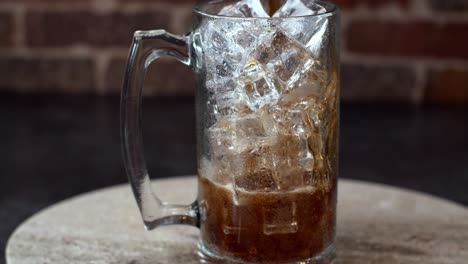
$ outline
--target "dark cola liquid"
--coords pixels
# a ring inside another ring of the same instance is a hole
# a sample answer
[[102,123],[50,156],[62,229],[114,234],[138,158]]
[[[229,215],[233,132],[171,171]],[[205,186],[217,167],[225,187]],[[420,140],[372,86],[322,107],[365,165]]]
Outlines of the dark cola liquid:
[[328,190],[318,190],[311,186],[285,192],[263,192],[233,191],[232,185],[222,186],[200,176],[199,198],[202,214],[201,235],[205,248],[216,255],[247,262],[264,263],[284,263],[309,259],[320,254],[328,247],[333,244],[335,232],[336,200],[336,186]]

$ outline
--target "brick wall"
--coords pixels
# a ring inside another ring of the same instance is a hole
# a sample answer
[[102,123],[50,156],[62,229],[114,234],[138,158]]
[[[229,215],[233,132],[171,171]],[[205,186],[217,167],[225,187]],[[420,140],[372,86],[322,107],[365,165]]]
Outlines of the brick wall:
[[[0,0],[0,92],[28,93],[119,94],[123,70],[133,30],[165,28],[174,33],[182,34],[189,30],[193,0]],[[393,101],[419,104],[424,102],[437,103],[468,103],[468,0],[336,0],[343,12],[342,92],[344,101]],[[189,68],[166,58],[151,66],[146,91],[146,95],[193,95],[193,80]]]
[[343,12],[342,92],[344,100],[377,101],[402,101],[412,103],[468,104],[468,0],[335,0],[342,6]]

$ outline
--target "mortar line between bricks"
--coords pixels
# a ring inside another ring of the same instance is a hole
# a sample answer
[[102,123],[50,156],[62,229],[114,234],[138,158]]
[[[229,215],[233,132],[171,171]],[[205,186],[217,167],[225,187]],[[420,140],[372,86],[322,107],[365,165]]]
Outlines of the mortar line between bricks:
[[416,63],[413,67],[416,76],[415,85],[413,92],[413,103],[419,105],[423,104],[425,100],[425,94],[427,83],[427,70],[425,65],[421,63]]
[[184,19],[188,17],[192,12],[188,8],[184,7],[180,8],[177,7],[173,8],[171,14],[170,23],[172,27],[172,30],[174,30],[174,33],[184,34],[189,32],[183,32],[181,31],[185,30],[184,26]]
[[[40,52],[28,50],[23,50],[20,52],[14,52],[10,50],[4,49],[0,49],[0,61],[2,57],[3,58],[15,57],[18,58],[38,58],[47,60],[48,59],[91,59],[97,56],[94,54],[106,53],[109,58],[108,67],[114,59],[127,60],[128,53],[128,49],[121,49],[99,50],[87,50],[86,52],[78,53],[72,53],[68,50],[64,49],[56,51],[57,50],[49,50]],[[162,57],[157,60],[168,61],[174,59],[169,57]]]
[[18,6],[15,11],[14,13],[15,19],[15,45],[17,49],[21,49],[25,47],[26,41],[25,43],[26,38],[25,17],[25,11],[23,6]]
[[129,4],[122,4],[118,6],[116,11],[121,11],[123,10],[133,12],[139,12],[151,10],[162,11],[160,10],[170,11],[184,9],[188,9],[192,10],[193,4],[179,4],[157,3],[151,3],[147,4],[139,3],[131,3]]
[[15,9],[23,7],[23,9],[26,5],[23,3],[4,3],[0,2],[0,11],[13,12],[14,12]]
[[349,25],[350,23],[349,18],[345,16],[341,16],[341,20],[340,27],[341,25],[340,32],[340,37],[339,42],[340,40],[340,55],[341,59],[345,52],[347,45],[347,41],[348,37],[347,37]]
[[73,10],[73,9],[77,10],[86,9],[90,10],[94,8],[90,5],[85,3],[66,3],[68,4],[54,2],[46,3],[48,2],[42,3],[2,3],[0,1],[0,10],[7,9],[5,10],[10,10],[15,8],[19,6],[23,7],[29,11],[29,10],[40,11],[44,10],[45,11],[50,10],[54,11],[69,10]]
[[434,16],[433,15],[428,5],[428,1],[430,0],[412,0],[410,1],[409,2],[409,9],[413,15],[413,16],[421,18],[428,18],[432,16]]
[[424,64],[430,66],[431,68],[438,69],[454,68],[461,69],[468,69],[468,60],[461,60],[445,58],[441,59],[424,57],[415,57],[393,56],[383,56],[364,54],[354,54],[350,52],[343,51],[341,55],[341,61],[345,63],[355,63],[373,65],[380,65],[384,66],[389,64],[402,65],[407,65]]
[[105,13],[117,12],[124,13],[133,13],[145,11],[153,11],[170,10],[173,8],[190,8],[194,5],[180,4],[158,3],[145,3],[129,3],[112,5],[107,8],[101,8],[91,4],[75,3],[42,3],[39,5],[11,4],[4,4],[0,3],[0,10],[11,10],[19,6],[24,6],[27,12],[40,12],[78,12],[87,11],[98,14]]
[[[74,58],[82,56],[87,56],[91,57],[97,54],[104,52],[112,54],[112,58],[127,59],[129,48],[102,48],[80,47],[74,47],[70,48],[64,47],[38,48],[37,49],[25,48],[18,49],[12,48],[0,48],[0,56],[5,57],[47,57]],[[341,53],[341,62],[346,63],[360,63],[370,65],[380,65],[384,66],[389,64],[402,65],[426,64],[430,66],[434,69],[444,69],[449,68],[468,69],[468,61],[453,60],[445,59],[442,60],[426,58],[399,57],[389,56],[363,55],[358,55],[343,51]]]
[[[389,4],[376,8],[372,8],[361,6],[349,9],[344,9],[343,16],[349,16],[351,20],[370,19],[380,19],[390,21],[411,22],[424,20],[433,21],[439,23],[464,22],[468,22],[468,11],[456,14],[447,12],[430,10],[426,5],[423,9],[417,2],[411,1],[411,3],[407,10],[401,8],[396,4]],[[57,11],[69,12],[78,11],[91,11],[97,13],[119,11],[117,12],[128,13],[152,10],[162,10],[174,8],[192,8],[194,4],[160,3],[145,2],[133,3],[123,3],[115,2],[107,9],[101,10],[95,2],[87,3],[58,3],[54,2],[46,3],[27,4],[23,3],[0,3],[0,10],[4,10],[9,11],[20,6],[25,8],[29,11],[44,11],[42,12]]]
[[94,56],[95,70],[95,82],[96,93],[100,95],[104,95],[106,92],[106,74],[108,67],[109,67],[112,56],[110,53],[106,52],[99,52],[101,53],[96,53],[98,54]]
[[418,13],[407,12],[403,10],[397,9],[379,9],[360,8],[352,10],[346,10],[346,13],[342,13],[345,18],[350,22],[355,21],[371,20],[372,21],[398,22],[401,23],[424,22],[430,22],[438,24],[455,23],[464,23],[468,22],[468,11],[459,14],[436,12],[422,12]]
[[[460,9],[456,12],[445,12],[441,10],[437,10],[437,9],[430,6],[429,0],[413,0],[409,2],[410,4],[409,8],[411,11],[413,17],[422,19],[426,19],[430,21],[434,21],[438,23],[463,22],[468,22],[468,10],[464,10],[460,12]],[[443,0],[438,0],[441,1]]]
[[97,53],[108,52],[120,57],[126,57],[129,50],[130,45],[128,48],[104,48],[82,47],[61,47],[39,48],[33,48],[29,47],[19,49],[11,48],[0,48],[0,56],[49,56],[74,57],[86,55],[90,55],[91,56]]
[[93,0],[91,1],[92,9],[99,13],[101,12],[104,13],[108,12],[110,10],[114,10],[116,6],[119,3],[115,0]]

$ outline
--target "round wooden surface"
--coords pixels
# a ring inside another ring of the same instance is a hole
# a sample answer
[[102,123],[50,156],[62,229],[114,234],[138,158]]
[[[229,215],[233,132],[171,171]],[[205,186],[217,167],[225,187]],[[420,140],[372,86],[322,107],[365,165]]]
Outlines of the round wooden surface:
[[[137,207],[129,185],[109,188],[81,195],[54,205],[38,213],[19,226],[9,240],[6,251],[7,264],[66,263],[111,263],[146,264],[200,263],[196,253],[197,249],[198,229],[187,226],[172,226],[160,228],[151,232],[144,230]],[[468,209],[460,205],[422,194],[381,185],[345,180],[339,180],[337,247],[339,252],[335,263],[386,263],[465,264],[468,259]],[[154,181],[154,189],[162,199],[171,202],[189,204],[196,198],[196,177],[190,177]]]

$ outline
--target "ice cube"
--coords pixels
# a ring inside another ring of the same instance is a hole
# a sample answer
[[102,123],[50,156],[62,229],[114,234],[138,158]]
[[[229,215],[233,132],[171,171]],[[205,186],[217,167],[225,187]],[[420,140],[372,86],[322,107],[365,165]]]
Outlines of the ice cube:
[[232,115],[220,118],[215,125],[208,130],[211,149],[212,164],[214,177],[219,181],[227,177],[231,178],[231,183],[234,179],[246,175],[250,175],[256,171],[258,166],[262,166],[262,159],[266,157],[258,155],[261,150],[258,145],[263,141],[258,139],[266,134],[260,122],[256,119],[247,117],[237,118]]
[[[212,151],[214,157],[223,156],[233,151],[235,147],[235,131],[231,123],[221,120],[217,125],[213,127],[208,130],[211,146]],[[218,124],[222,122],[224,124]]]
[[243,164],[239,164],[242,168],[242,173],[235,176],[235,190],[240,191],[272,191],[277,189],[275,156],[272,149],[271,145],[264,140],[261,144],[253,143],[259,145],[256,147],[245,151],[236,157]]
[[[272,22],[275,26],[283,30],[290,38],[295,40],[300,43],[306,47],[310,49],[308,50],[314,52],[318,51],[316,47],[323,46],[323,38],[327,36],[328,24],[329,17],[316,16],[318,17],[297,18],[290,20],[285,21],[281,20]],[[319,53],[313,53],[317,58]]]
[[260,64],[265,65],[271,60],[274,55],[274,53],[270,46],[266,44],[259,44],[257,48],[250,54],[250,58],[251,57],[258,61]]
[[281,234],[295,233],[298,231],[298,227],[296,211],[297,210],[295,201],[288,204],[283,204],[275,206],[274,205],[268,206],[263,209],[264,223],[264,234],[268,235]]
[[232,114],[237,113],[242,106],[241,103],[243,101],[238,92],[236,92],[237,86],[231,79],[216,78],[211,80],[207,81],[207,87],[211,87],[210,89],[214,91],[214,96],[213,94],[215,104],[214,108],[216,112],[215,114],[223,116]]
[[231,64],[239,63],[243,58],[243,50],[237,46],[236,39],[230,34],[226,30],[224,21],[215,21],[210,23],[207,23],[205,31],[204,44],[208,47],[209,53],[204,53],[208,64],[218,64],[224,61]]
[[[243,108],[249,102],[249,98],[254,102],[253,94],[240,89],[236,90],[230,88],[244,86],[244,84],[238,84],[237,78],[244,68],[241,66],[246,64],[247,56],[256,45],[257,37],[250,22],[241,21],[237,23],[230,21],[220,20],[216,20],[207,24],[204,36],[204,41],[208,47],[203,54],[203,60],[205,61],[206,83],[207,89],[216,95],[215,100],[223,101],[219,105],[226,105],[220,107],[219,113],[229,114],[236,111],[238,107]],[[237,92],[237,94],[228,94],[218,92],[223,86],[231,89],[231,93]],[[257,86],[261,89],[262,84],[260,78],[251,81],[258,82]]]
[[279,134],[277,140],[277,155],[286,159],[285,161],[289,164],[295,163],[301,160],[307,156],[308,148],[308,143],[307,141],[308,137],[304,134]]
[[208,131],[212,148],[215,155],[223,155],[227,153],[232,154],[248,156],[256,156],[258,151],[262,150],[263,144],[270,144],[270,140],[268,132],[264,126],[264,121],[258,117],[260,116],[252,115],[243,114],[239,115],[229,115],[221,117],[216,124],[209,128]]
[[278,131],[278,123],[276,119],[275,118],[275,114],[278,110],[278,107],[275,105],[266,105],[262,107],[256,112],[256,113],[259,118],[262,122],[264,128],[268,136],[276,135]]
[[299,135],[301,136],[307,134],[308,131],[305,128],[303,119],[304,117],[303,111],[300,109],[289,108],[287,112],[288,115],[287,120],[288,118],[289,128],[289,132],[294,135]]
[[[248,51],[257,45],[258,38],[264,34],[261,30],[262,26],[261,24],[267,22],[260,21],[256,22],[248,20],[243,21],[229,20],[216,20],[208,23],[209,26],[219,33],[222,34],[223,38],[227,40],[224,47],[232,51],[236,51],[242,55],[244,54],[248,54]],[[208,45],[211,43],[207,43]]]
[[216,95],[216,106],[214,107],[215,111],[215,116],[216,114],[218,121],[221,117],[219,116],[225,116],[233,114],[237,112],[235,106],[236,101],[237,103],[237,99],[229,95],[223,95],[225,94],[221,95]]
[[233,65],[226,61],[223,61],[222,64],[216,65],[215,68],[216,68],[215,72],[217,76],[222,77],[229,77],[233,74],[235,69],[234,69]]
[[330,180],[331,166],[329,149],[327,147],[328,137],[330,136],[331,124],[336,121],[332,120],[336,114],[334,114],[336,110],[330,109],[325,100],[319,100],[310,104],[311,107],[306,111],[307,120],[306,122],[311,132],[309,135],[308,142],[310,153],[313,158],[313,169],[311,174],[313,175],[313,185],[319,189],[323,189],[325,190],[330,187]]
[[326,8],[316,1],[300,0],[286,0],[284,4],[275,13],[272,17],[294,17],[307,16],[318,15],[323,14],[327,12]]
[[297,41],[305,45],[308,42],[309,38],[308,40],[304,42],[303,40],[304,36],[310,32],[311,28],[309,25],[310,24],[307,20],[298,18],[297,19],[293,19],[285,21],[281,20],[271,22],[274,25],[278,28],[282,29],[288,36]]
[[283,107],[279,108],[274,111],[273,116],[276,122],[276,127],[278,134],[285,135],[299,135],[297,136],[307,135],[308,129],[307,125],[305,122],[304,118],[306,118],[306,114],[302,108],[298,107],[295,108],[290,106],[286,106],[288,107]]
[[293,87],[298,78],[295,77],[301,72],[312,65],[314,60],[309,52],[299,43],[291,39],[281,30],[277,30],[272,36],[269,43],[260,46],[249,55],[259,62],[265,68],[289,87]]
[[202,42],[207,49],[204,49],[204,54],[208,62],[213,61],[225,61],[232,65],[238,65],[245,59],[244,55],[249,53],[251,49],[257,45],[258,38],[264,33],[260,30],[261,26],[255,26],[258,24],[267,23],[261,21],[257,23],[252,21],[241,21],[221,19],[210,21],[204,24],[203,36],[203,40]]
[[265,129],[262,122],[257,116],[253,115],[247,115],[249,116],[245,116],[237,118],[233,121],[235,125],[235,132],[237,137],[240,138],[245,138],[266,137],[267,135]]
[[221,22],[216,21],[207,24],[203,39],[203,43],[207,47],[206,52],[202,53],[204,55],[202,59],[205,63],[207,75],[206,76],[207,88],[213,91],[216,90],[216,87],[223,86],[237,74],[234,65],[241,63],[244,57],[242,48],[238,47],[234,39],[224,31],[224,27],[220,27]]
[[265,10],[262,4],[261,0],[242,0],[230,6],[224,7],[217,15],[236,17],[269,17],[268,13]]
[[[277,21],[275,25],[284,30],[289,36],[307,47],[317,57],[319,57],[318,52],[320,51],[320,47],[324,47],[324,43],[328,38],[329,21],[330,17],[324,16],[312,16],[326,13],[327,9],[315,1],[293,0],[287,0],[283,6],[272,16],[275,17],[299,17],[293,20],[283,21]],[[299,18],[302,16],[309,16],[307,17]]]
[[243,88],[243,92],[244,92],[249,103],[250,108],[254,111],[256,111],[265,105],[274,104],[278,101],[281,89],[282,91],[282,85],[275,77],[264,70],[261,65],[254,60],[251,60],[244,68],[241,74],[238,79],[239,85]]
[[245,119],[236,121],[236,133],[234,153],[238,154],[243,155],[246,162],[250,161],[252,157],[255,159],[262,153],[266,155],[272,155],[268,154],[267,150],[272,148],[271,147],[272,138],[267,135],[267,132],[263,126],[262,121],[258,119],[257,120],[249,119]]
[[230,49],[229,48],[229,41],[227,37],[219,32],[215,29],[213,27],[212,33],[210,37],[212,45],[215,51],[216,50],[222,51]]
[[[333,112],[336,112],[336,107],[335,103],[331,103],[333,98],[321,97],[312,97],[307,104],[307,107],[304,112],[306,125],[309,126],[309,130],[313,133],[326,137],[330,128],[330,124]],[[325,137],[323,141],[327,141]]]
[[257,40],[256,36],[254,35],[255,31],[251,26],[255,26],[253,25],[243,25],[242,29],[239,27],[235,34],[236,43],[241,47],[245,49],[251,47],[255,45]]
[[279,189],[285,191],[294,189],[303,186],[304,171],[303,164],[304,160],[308,157],[308,144],[307,137],[303,135],[282,134],[278,136],[278,140],[276,145],[275,154],[279,157],[277,169],[278,177],[278,183]]
[[309,51],[317,57],[320,57],[321,48],[322,49],[326,50],[325,47],[328,43],[330,37],[333,38],[333,36],[330,36],[328,18],[319,18],[313,26],[314,30],[310,31],[311,33],[304,37],[301,41],[303,43],[308,42],[304,45]]
[[262,191],[262,192],[275,190],[277,185],[275,178],[273,177],[273,173],[271,169],[262,168],[254,173],[240,176],[235,178],[235,182],[236,188],[241,188],[242,191]]
[[286,0],[286,1],[281,7],[281,8],[276,11],[273,17],[283,17],[281,18],[290,17],[307,16],[325,13],[326,9],[313,1],[307,1],[312,3],[305,4],[302,0]]
[[326,72],[317,70],[312,67],[298,74],[294,89],[290,89],[281,99],[281,104],[285,106],[302,105],[307,105],[311,98],[318,98],[323,97],[326,91],[328,83],[327,76]]
[[210,91],[214,91],[212,97],[214,104],[214,108],[215,116],[219,119],[225,116],[240,114],[244,114],[243,115],[252,113],[251,107],[248,105],[249,101],[246,96],[245,92],[241,86],[230,78],[219,78],[210,80],[206,82],[207,87]]
[[233,138],[232,131],[227,131],[219,128],[209,130],[209,138],[211,149],[211,159],[209,163],[205,162],[202,172],[205,173],[210,173],[205,177],[210,177],[214,181],[221,184],[227,184],[232,182],[232,171],[233,167],[231,155],[232,157],[232,150],[234,143]]

